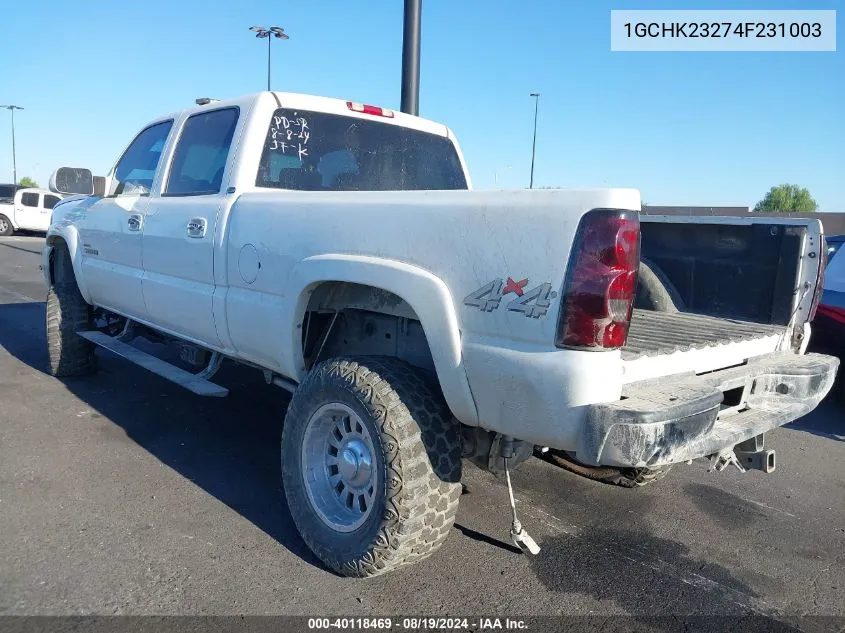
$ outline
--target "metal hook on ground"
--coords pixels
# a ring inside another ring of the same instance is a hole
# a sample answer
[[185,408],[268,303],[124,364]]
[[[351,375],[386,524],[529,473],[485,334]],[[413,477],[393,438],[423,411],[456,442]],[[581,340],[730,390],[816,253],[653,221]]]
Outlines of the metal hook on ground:
[[522,551],[527,551],[534,555],[539,554],[540,548],[534,540],[524,529],[517,516],[514,494],[510,476],[508,463],[510,458],[514,456],[514,439],[509,436],[502,438],[501,451],[504,463],[504,468],[507,484],[512,515],[511,537],[515,545]]

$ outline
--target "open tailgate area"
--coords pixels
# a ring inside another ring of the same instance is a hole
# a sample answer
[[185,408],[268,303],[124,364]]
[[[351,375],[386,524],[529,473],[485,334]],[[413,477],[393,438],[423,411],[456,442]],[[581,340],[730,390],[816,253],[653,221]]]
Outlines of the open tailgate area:
[[755,340],[768,339],[773,341],[772,352],[785,329],[783,326],[770,325],[685,313],[658,312],[634,309],[632,317],[626,345],[622,348],[622,358],[627,361],[646,356],[653,356]]
[[742,364],[750,359],[786,350],[797,351],[803,345],[804,329],[815,296],[823,245],[821,223],[812,219],[755,217],[679,216],[641,216],[641,261],[638,288],[626,343],[621,352],[625,384],[689,372],[702,373]]

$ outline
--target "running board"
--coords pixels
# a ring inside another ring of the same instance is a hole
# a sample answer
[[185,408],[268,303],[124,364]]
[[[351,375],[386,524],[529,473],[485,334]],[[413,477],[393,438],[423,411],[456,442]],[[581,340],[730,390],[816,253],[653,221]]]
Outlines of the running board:
[[141,350],[98,331],[80,331],[78,335],[146,369],[151,372],[175,383],[198,395],[216,397],[223,397],[229,394],[228,389],[211,382],[145,352]]

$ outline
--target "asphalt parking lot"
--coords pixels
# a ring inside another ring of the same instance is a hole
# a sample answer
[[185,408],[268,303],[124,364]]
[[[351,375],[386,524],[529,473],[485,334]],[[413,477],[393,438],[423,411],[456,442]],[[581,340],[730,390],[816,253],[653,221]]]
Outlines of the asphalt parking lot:
[[[507,490],[502,482],[466,464],[466,487],[454,532],[437,555],[415,566],[371,581],[339,578],[321,568],[295,532],[280,487],[279,441],[287,395],[264,384],[258,372],[229,367],[219,379],[232,390],[228,399],[202,399],[102,351],[98,375],[61,382],[45,374],[44,287],[38,267],[42,238],[26,236],[0,240],[0,615],[141,614],[452,615],[614,615],[759,614],[801,626],[803,616],[845,616],[845,409],[829,401],[809,416],[771,434],[766,444],[778,451],[778,469],[772,474],[732,470],[710,474],[704,462],[678,467],[649,489],[627,490],[594,483],[535,459],[522,466],[513,477],[523,522],[544,550],[536,558],[515,553],[508,536]],[[845,619],[813,620],[813,630],[843,630]]]

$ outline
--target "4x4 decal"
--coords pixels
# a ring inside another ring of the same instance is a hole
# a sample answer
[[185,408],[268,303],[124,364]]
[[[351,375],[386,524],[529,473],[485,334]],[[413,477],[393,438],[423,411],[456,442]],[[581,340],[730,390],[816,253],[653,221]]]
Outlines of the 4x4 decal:
[[464,305],[477,308],[485,312],[491,312],[499,308],[502,300],[505,296],[512,293],[516,295],[515,299],[506,304],[506,310],[522,313],[525,317],[538,318],[546,315],[551,304],[550,300],[556,297],[558,293],[551,290],[551,283],[545,283],[528,290],[524,290],[528,283],[528,278],[516,281],[509,276],[505,282],[500,277],[493,280],[469,294],[463,301]]

